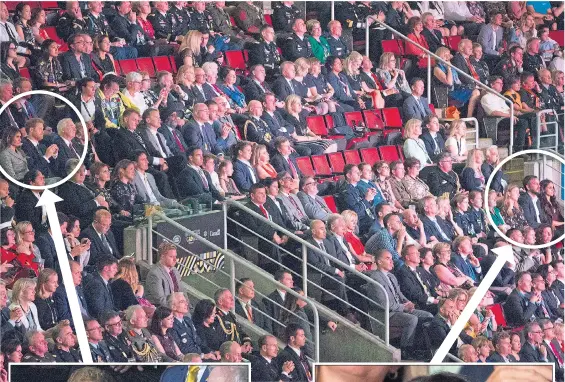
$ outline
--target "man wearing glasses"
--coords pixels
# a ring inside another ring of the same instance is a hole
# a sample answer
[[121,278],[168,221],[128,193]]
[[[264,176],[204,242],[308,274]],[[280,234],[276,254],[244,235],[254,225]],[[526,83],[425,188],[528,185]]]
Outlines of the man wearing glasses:
[[427,177],[427,183],[429,186],[431,194],[437,197],[447,194],[449,195],[449,199],[451,199],[459,192],[460,184],[458,176],[452,169],[453,160],[450,153],[446,152],[442,152],[439,156],[437,166],[433,166],[430,170]]
[[525,341],[526,340],[519,354],[521,362],[548,362],[547,353],[547,349],[542,345],[543,341],[543,331],[537,321],[527,323],[524,330]]
[[103,339],[114,362],[135,362],[134,356],[123,331],[122,321],[119,314],[115,311],[109,311],[102,314],[100,321],[103,323],[105,331],[103,335]]
[[103,339],[103,328],[96,319],[90,318],[85,321],[85,327],[91,353],[93,361],[98,363],[103,362],[114,362],[107,345]]
[[63,74],[63,79],[66,80],[77,81],[85,77],[94,78],[99,78],[99,77],[94,70],[90,56],[86,53],[87,51],[86,36],[83,34],[77,34],[69,37],[68,42],[70,50],[64,53],[61,57],[61,63]]

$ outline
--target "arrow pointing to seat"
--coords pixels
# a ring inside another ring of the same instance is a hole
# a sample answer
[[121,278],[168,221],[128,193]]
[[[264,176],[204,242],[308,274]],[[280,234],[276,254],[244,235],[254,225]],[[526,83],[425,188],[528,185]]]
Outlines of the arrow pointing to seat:
[[65,246],[55,206],[55,203],[63,200],[48,189],[42,192],[42,194],[36,206],[37,207],[45,206],[52,236],[55,246],[69,305],[83,362],[90,364],[93,362],[86,334],[86,332],[79,305],[78,298],[72,276]]
[[509,244],[490,250],[498,256],[485,276],[454,325],[452,327],[446,338],[433,357],[430,363],[441,363],[444,359],[454,343],[457,339],[470,319],[472,315],[491,286],[496,277],[500,272],[506,263],[514,263],[514,258],[512,248]]

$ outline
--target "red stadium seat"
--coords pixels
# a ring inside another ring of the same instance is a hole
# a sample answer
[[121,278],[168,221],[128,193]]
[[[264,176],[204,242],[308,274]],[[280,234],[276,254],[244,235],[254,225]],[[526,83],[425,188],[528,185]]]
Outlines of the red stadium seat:
[[397,55],[403,55],[403,50],[399,44],[399,40],[383,40],[382,43],[383,52],[388,52],[393,53]]
[[398,108],[384,108],[383,110],[382,108],[383,119],[386,127],[389,128],[401,129],[403,128],[403,124],[401,116]]
[[265,13],[264,18],[265,23],[271,26],[273,25],[272,23],[272,19],[271,15],[267,14],[266,15]]
[[377,149],[378,148],[372,147],[368,148],[361,148],[359,151],[363,162],[369,163],[371,165],[380,160],[380,156]]
[[329,162],[332,168],[334,174],[335,173],[343,173],[344,165],[345,167],[345,160],[344,160],[342,152],[336,152],[334,153],[329,153],[328,156]]
[[46,9],[59,9],[59,4],[58,6],[57,1],[40,1],[40,4],[41,8]]
[[505,318],[504,313],[502,306],[502,304],[498,303],[499,304],[494,304],[487,307],[486,309],[492,311],[493,314],[497,325],[499,326],[506,327],[508,326]]
[[158,57],[153,57],[153,63],[157,72],[162,71],[164,71],[173,72],[171,64],[168,57],[166,56],[156,56]]
[[233,16],[229,16],[229,19],[232,27],[235,26],[236,26],[235,18]]
[[429,107],[432,112],[433,113],[435,114],[436,113],[435,109],[435,105],[430,103],[429,106]]
[[178,70],[177,67],[176,62],[173,56],[172,56],[168,59],[170,59],[171,69],[172,67],[172,73],[175,74],[176,74]]
[[329,164],[327,156],[324,154],[320,154],[322,155],[315,155],[311,156],[311,158],[313,165],[315,171],[318,176],[331,176],[332,174],[332,170]]
[[380,110],[363,110],[363,114],[367,128],[368,128],[372,130],[384,130],[384,122],[383,122]]
[[326,203],[329,209],[334,213],[338,213],[338,212],[334,196],[332,195],[327,195],[322,197]]
[[347,125],[351,127],[358,126],[359,126],[365,123],[364,122],[362,114],[360,111],[355,111],[351,112],[345,112],[344,115]]
[[549,37],[554,40],[558,43],[560,47],[564,47],[565,45],[565,32],[562,30],[556,30],[554,31],[550,31],[549,33]]
[[126,75],[131,72],[135,72],[138,71],[137,65],[135,59],[126,59],[124,60],[120,60],[118,61],[121,71],[122,75]]
[[450,49],[454,51],[458,51],[458,45],[462,38],[460,37],[462,36],[451,36],[449,37],[444,37],[445,41],[445,43]]
[[31,76],[28,68],[24,67],[20,68],[19,67],[19,72],[21,76],[27,78],[27,79],[31,79]]
[[230,67],[236,69],[244,71],[248,68],[247,67],[245,60],[244,61],[243,51],[239,50],[234,50],[230,51],[225,51],[224,53],[226,65]]
[[147,71],[150,77],[155,77],[156,73],[154,65],[152,59],[149,57],[145,57],[143,58],[137,58],[136,61],[139,71]]
[[56,28],[52,26],[46,27],[48,26],[41,28],[45,31],[49,38],[55,41],[59,44],[63,44],[65,42],[57,35]]
[[322,136],[327,136],[328,134],[328,130],[326,126],[326,123],[324,119],[324,116],[318,115],[314,115],[316,116],[309,116],[306,118],[306,122],[309,129],[315,134]]
[[405,157],[403,153],[403,147],[401,145],[397,145],[397,150],[400,160],[404,161],[405,159]]
[[312,165],[310,157],[300,157],[296,159],[297,168],[298,167],[304,176],[316,176],[315,170],[314,169]]
[[346,164],[357,164],[361,163],[361,159],[357,150],[347,150],[343,152]]
[[380,146],[378,149],[381,159],[387,162],[390,162],[395,161],[400,159],[400,157],[396,146]]
[[243,50],[243,51],[244,60],[247,64],[249,60],[249,51],[246,49]]

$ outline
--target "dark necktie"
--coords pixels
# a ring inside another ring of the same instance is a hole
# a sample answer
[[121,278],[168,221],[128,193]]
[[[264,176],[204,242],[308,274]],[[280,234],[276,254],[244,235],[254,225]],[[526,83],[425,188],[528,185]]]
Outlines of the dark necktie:
[[181,152],[185,152],[184,145],[183,147],[182,143],[175,130],[174,129],[171,131],[173,136],[176,143],[176,144]]
[[169,274],[171,278],[173,285],[173,291],[178,293],[179,289],[178,281],[173,269],[172,268],[169,272]]
[[428,289],[426,285],[425,285],[418,272],[417,269],[412,271],[415,275],[418,281],[423,288],[426,294],[426,295],[430,296],[429,290]]
[[72,142],[70,142],[68,146],[74,155],[75,158],[79,158],[80,157],[77,152],[74,148]]
[[108,250],[110,254],[113,254],[113,251],[107,239],[105,234],[101,234],[101,240],[104,247]]
[[433,136],[434,146],[434,154],[439,154],[441,150],[439,146],[439,143],[437,139],[437,134],[434,138]]
[[306,373],[306,374],[308,381],[311,381],[312,380],[312,376],[310,371],[310,367],[304,352],[301,351],[299,358],[302,365]]
[[1,25],[3,25],[7,32],[9,38],[11,42],[15,43],[17,45],[18,40],[6,23],[2,23]]
[[297,172],[295,167],[291,160],[290,155],[287,159],[288,164],[290,169],[292,178],[296,179],[297,177]]
[[135,131],[132,132],[132,133],[137,142],[145,148],[145,144],[142,137]]
[[201,178],[203,185],[206,190],[210,189],[209,188],[208,182],[204,173],[202,169],[199,169],[198,172]]
[[164,142],[162,142],[160,134],[157,134],[156,137],[157,137],[157,141],[160,146],[160,147],[164,154],[165,152],[166,157],[169,157],[169,153],[168,148]]

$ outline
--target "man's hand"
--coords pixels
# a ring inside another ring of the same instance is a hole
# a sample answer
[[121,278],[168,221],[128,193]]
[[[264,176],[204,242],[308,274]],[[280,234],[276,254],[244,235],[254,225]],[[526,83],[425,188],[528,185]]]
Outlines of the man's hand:
[[329,321],[327,325],[327,326],[331,331],[335,331],[337,328],[337,323],[333,321]]
[[227,139],[228,136],[231,130],[231,126],[228,124],[223,124],[221,130],[220,135],[222,138],[223,139]]
[[292,373],[293,369],[294,371],[295,366],[293,362],[294,361],[287,361],[283,364],[282,369],[282,371],[288,374]]
[[345,276],[344,272],[341,270],[337,269],[337,272],[336,273],[339,277],[344,278]]
[[218,360],[218,359],[215,353],[209,352],[211,353],[203,354],[202,359]]
[[4,201],[6,205],[6,206],[11,207],[14,205],[15,201],[8,195],[4,200]]
[[47,147],[45,155],[48,159],[58,154],[58,146],[55,144],[53,144],[48,147]]
[[545,346],[541,345],[540,345],[538,349],[539,349],[540,353],[541,354],[543,358],[547,358],[547,350]]

